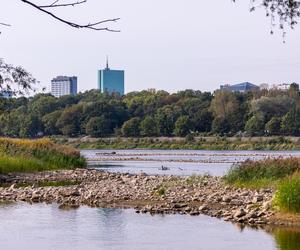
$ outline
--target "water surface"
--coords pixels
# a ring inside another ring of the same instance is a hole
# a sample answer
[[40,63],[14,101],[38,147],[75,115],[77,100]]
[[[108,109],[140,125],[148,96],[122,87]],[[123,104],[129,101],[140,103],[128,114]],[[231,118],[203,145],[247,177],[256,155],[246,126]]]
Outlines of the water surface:
[[[268,158],[273,158],[297,156],[300,157],[300,151],[220,151],[198,150],[82,150],[81,152],[83,156],[87,158],[89,167],[112,172],[129,173],[134,173],[134,174],[142,172],[152,175],[175,175],[184,176],[209,174],[215,176],[221,176],[225,174],[232,165],[249,159],[254,160],[258,160]],[[167,172],[161,170],[162,166],[168,168]]]
[[156,249],[189,250],[197,249],[210,250],[208,249],[229,250],[278,249],[274,237],[263,230],[257,230],[246,228],[242,230],[237,226],[218,219],[202,216],[193,217],[186,215],[157,215],[153,216],[137,214],[132,210],[108,209],[81,207],[79,209],[66,211],[58,209],[58,205],[15,203],[13,204],[0,206],[0,243],[1,249],[10,250],[20,249],[27,250],[64,250],[68,249],[77,250],[121,249],[128,250]]

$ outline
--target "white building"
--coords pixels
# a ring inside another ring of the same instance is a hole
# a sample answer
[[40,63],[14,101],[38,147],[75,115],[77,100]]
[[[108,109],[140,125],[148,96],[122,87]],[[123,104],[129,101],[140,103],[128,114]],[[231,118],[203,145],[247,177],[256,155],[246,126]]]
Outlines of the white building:
[[57,76],[57,77],[51,80],[51,93],[53,96],[58,97],[66,95],[76,95],[77,93],[77,77],[75,76],[71,77],[63,76]]

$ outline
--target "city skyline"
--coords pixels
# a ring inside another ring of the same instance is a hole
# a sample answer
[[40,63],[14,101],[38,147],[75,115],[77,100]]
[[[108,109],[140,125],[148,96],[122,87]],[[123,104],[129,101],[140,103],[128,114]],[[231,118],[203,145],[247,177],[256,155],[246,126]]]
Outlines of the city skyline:
[[[242,82],[247,81],[259,84],[263,83],[300,82],[300,77],[297,72],[300,65],[300,52],[298,48],[300,33],[298,26],[294,31],[287,30],[286,44],[283,44],[282,33],[275,28],[275,34],[271,37],[269,21],[265,16],[265,11],[261,9],[254,13],[249,13],[249,4],[241,1],[234,5],[229,1],[221,2],[217,5],[211,2],[200,3],[194,0],[187,5],[178,1],[172,1],[173,9],[169,10],[170,0],[166,0],[157,7],[158,2],[144,3],[132,0],[127,3],[117,0],[102,2],[91,0],[85,7],[87,11],[75,8],[70,11],[64,9],[60,11],[62,15],[77,21],[109,17],[121,17],[121,21],[112,26],[121,29],[121,33],[97,32],[82,30],[72,29],[45,16],[37,14],[33,9],[24,7],[21,3],[10,1],[3,6],[3,20],[10,20],[9,12],[18,11],[19,15],[12,20],[12,27],[3,29],[0,40],[0,48],[1,56],[9,63],[22,66],[32,73],[35,78],[41,82],[40,88],[45,87],[49,90],[49,82],[53,76],[62,74],[71,75],[76,74],[81,83],[78,91],[83,91],[97,87],[94,72],[103,66],[102,58],[109,54],[114,68],[123,68],[126,72],[126,92],[152,88],[175,92],[182,89],[197,89],[205,91],[212,91],[218,88],[220,83]],[[156,16],[154,20],[151,15],[155,10]],[[27,26],[35,27],[28,32]],[[221,17],[215,20],[214,15]],[[127,6],[134,6],[133,10]],[[164,14],[168,10],[168,17]],[[26,18],[26,24],[22,21]],[[51,53],[48,49],[51,45]],[[179,18],[184,16],[189,18]]]

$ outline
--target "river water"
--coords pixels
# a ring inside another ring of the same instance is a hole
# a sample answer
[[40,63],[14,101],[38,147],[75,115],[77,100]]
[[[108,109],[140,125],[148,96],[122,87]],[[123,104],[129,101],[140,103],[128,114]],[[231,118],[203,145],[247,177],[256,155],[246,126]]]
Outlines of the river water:
[[[127,250],[159,249],[166,250],[188,250],[199,249],[208,250],[212,249],[219,250],[261,249],[266,250],[272,249],[291,250],[300,249],[300,229],[288,229],[278,228],[264,230],[260,229],[242,228],[236,225],[206,216],[170,215],[152,215],[136,214],[133,210],[115,209],[107,209],[83,207],[72,210],[62,210],[56,205],[18,203],[0,204],[0,249],[7,250],[22,249],[27,250],[92,250],[96,249]],[[163,151],[137,150],[123,151],[104,151],[86,150],[81,153],[88,158],[90,167],[109,171],[138,173],[142,171],[151,174],[168,174],[185,175],[209,173],[213,175],[223,175],[230,167],[234,163],[247,159],[260,159],[268,157],[279,157],[300,156],[300,152],[296,152],[228,151]],[[160,169],[161,164],[169,169],[164,172]],[[105,162],[99,158],[106,158]]]
[[[185,176],[209,174],[215,176],[223,176],[233,164],[244,161],[248,159],[257,160],[267,158],[289,157],[294,156],[300,157],[300,151],[216,151],[194,150],[81,150],[82,155],[88,159],[89,167],[112,172],[129,173],[135,174],[142,172],[152,175],[176,175]],[[162,170],[163,165],[168,170]]]

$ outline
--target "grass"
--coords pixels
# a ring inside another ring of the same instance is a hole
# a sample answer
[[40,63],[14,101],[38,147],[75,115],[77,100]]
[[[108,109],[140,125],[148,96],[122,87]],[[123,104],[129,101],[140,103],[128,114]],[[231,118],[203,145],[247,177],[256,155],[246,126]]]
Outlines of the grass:
[[226,183],[241,187],[252,188],[256,189],[261,188],[266,188],[273,187],[276,191],[273,201],[273,206],[282,212],[295,213],[300,213],[300,158],[290,157],[292,158],[280,159],[268,159],[257,161],[251,161],[249,160],[237,165],[234,165],[223,178]]
[[291,157],[285,159],[281,158],[277,159],[267,159],[258,161],[246,160],[245,162],[234,165],[231,168],[228,172],[224,177],[225,182],[241,187],[257,188],[270,187],[276,187],[283,179],[292,175],[300,170],[300,158]]
[[180,149],[203,150],[293,150],[300,149],[300,140],[292,140],[288,138],[280,137],[269,137],[256,138],[246,137],[242,138],[238,137],[231,138],[223,137],[194,137],[194,140],[188,140],[184,138],[153,138],[149,137],[141,138],[127,138],[118,137],[114,138],[101,138],[90,141],[81,141],[80,138],[68,141],[66,138],[53,138],[57,143],[70,145],[76,148],[85,149],[134,149],[138,148],[149,149]]
[[65,169],[73,169],[77,167],[84,167],[86,163],[84,159],[80,155],[79,151],[67,146],[58,145],[48,139],[29,140],[21,139],[0,138],[0,173],[3,174],[15,172],[30,172],[50,170]]
[[278,186],[275,196],[274,201],[274,205],[279,208],[280,211],[299,213],[300,211],[300,175],[299,173],[289,178],[282,181]]

